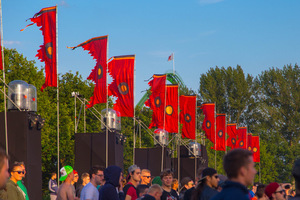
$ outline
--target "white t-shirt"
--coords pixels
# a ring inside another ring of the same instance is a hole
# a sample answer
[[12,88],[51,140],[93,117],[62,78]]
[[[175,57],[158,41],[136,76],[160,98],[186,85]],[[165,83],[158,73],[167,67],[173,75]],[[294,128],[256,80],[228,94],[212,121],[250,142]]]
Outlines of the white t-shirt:
[[92,200],[98,200],[99,198],[99,193],[96,187],[90,182],[88,184],[84,186],[81,192],[80,199],[81,200],[91,199]]

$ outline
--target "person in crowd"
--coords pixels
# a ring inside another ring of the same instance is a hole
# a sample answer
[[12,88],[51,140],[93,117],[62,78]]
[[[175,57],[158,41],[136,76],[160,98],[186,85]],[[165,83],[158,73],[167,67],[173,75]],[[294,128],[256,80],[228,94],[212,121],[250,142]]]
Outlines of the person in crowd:
[[164,169],[166,170],[162,171],[160,177],[162,182],[162,186],[163,192],[161,196],[161,200],[168,200],[172,199],[175,200],[179,200],[179,197],[176,191],[171,188],[174,175],[172,171],[168,169]]
[[10,178],[7,182],[5,188],[1,190],[0,198],[6,200],[25,200],[25,194],[20,188],[17,183],[17,182],[22,180],[24,172],[21,167],[20,163],[15,163],[9,168]]
[[173,178],[172,185],[171,184],[172,189],[176,191],[177,195],[179,195],[178,191],[179,185],[178,180],[179,179]]
[[18,165],[19,163],[21,167],[23,172],[21,175],[22,175],[22,180],[18,181],[17,183],[20,189],[24,192],[25,196],[25,199],[28,200],[29,200],[29,196],[28,195],[27,189],[23,183],[23,179],[25,178],[26,172],[25,166],[24,162],[18,162]]
[[[192,194],[195,189],[195,186],[193,186],[193,187],[189,189],[185,192],[184,197],[183,199],[186,200],[190,200],[192,198]],[[199,184],[198,183],[201,178],[202,174],[202,172],[205,168],[202,167],[198,169],[197,172],[195,180],[195,183]]]
[[295,183],[296,195],[292,198],[290,199],[293,200],[300,200],[300,159],[297,159],[294,164],[292,172],[293,177],[295,178]]
[[94,166],[90,169],[89,173],[90,177],[90,182],[84,186],[81,192],[80,199],[81,200],[98,200],[99,198],[99,192],[97,188],[97,186],[101,184],[104,178],[103,169],[102,167],[98,166]]
[[208,200],[210,199],[219,193],[216,189],[217,189],[219,181],[219,178],[216,170],[212,168],[205,168],[202,172],[202,177],[199,182],[195,190],[193,191],[191,200]]
[[157,184],[160,186],[162,186],[162,182],[160,176],[155,176],[157,177],[154,177],[151,183],[152,185]]
[[57,194],[58,188],[56,178],[57,178],[57,174],[55,173],[51,173],[51,177],[48,183],[48,188],[50,192],[50,200],[56,200],[57,198]]
[[184,193],[189,189],[193,187],[194,187],[194,183],[192,179],[189,177],[184,177],[181,181],[181,186],[179,195],[179,199],[182,200],[183,200],[184,196]]
[[141,183],[139,184],[144,185],[150,185],[151,177],[151,171],[147,169],[143,169],[141,172]]
[[247,187],[251,185],[257,172],[254,167],[255,165],[253,161],[253,155],[250,151],[243,149],[235,149],[230,151],[224,156],[223,163],[223,167],[227,175],[228,179],[225,183],[222,191],[212,198],[212,200],[221,200],[225,199],[240,200],[249,200],[249,193]]
[[9,176],[9,171],[8,173],[9,166],[8,162],[9,158],[5,151],[4,150],[0,148],[0,190],[4,189],[8,180]]
[[274,182],[270,183],[270,184],[266,186],[265,190],[265,194],[267,195],[270,200],[285,200],[286,198],[285,194],[285,190],[283,189],[281,185],[275,182]]
[[88,173],[83,173],[81,176],[81,178],[82,184],[78,186],[78,188],[76,190],[76,195],[79,199],[80,198],[81,192],[84,186],[90,182],[90,177]]
[[159,186],[161,185],[155,184],[153,184],[149,189],[147,195],[146,193],[142,199],[143,200],[160,200],[163,192],[163,189]]
[[59,186],[57,194],[57,200],[73,200],[75,199],[72,187],[72,181],[74,178],[73,168],[71,166],[67,165],[60,169],[60,173],[61,175],[59,181],[63,181],[63,183]]
[[123,190],[124,190],[125,196],[125,200],[136,200],[138,198],[137,195],[136,188],[139,183],[141,180],[141,171],[139,167],[135,165],[131,165],[128,169],[129,180],[127,184],[125,186]]
[[75,170],[73,170],[74,176],[74,177],[71,183],[73,192],[74,193],[74,197],[77,197],[76,194],[75,184],[78,182],[79,176],[77,171]]
[[139,185],[138,185],[136,190],[137,192],[137,196],[138,196],[137,200],[140,200],[144,197],[145,193],[146,195],[149,189],[149,187],[150,186],[141,184]]
[[255,195],[257,188],[257,186],[260,184],[257,182],[256,181],[253,185],[251,190],[249,191],[250,195],[250,199],[253,200],[257,200],[257,197]]
[[100,188],[99,196],[99,200],[124,200],[125,198],[125,194],[124,196],[122,181],[123,177],[121,168],[117,166],[108,166],[104,171],[105,184]]
[[268,198],[264,191],[265,191],[266,185],[262,184],[259,184],[256,189],[256,191],[255,196],[256,196],[258,200],[268,200]]

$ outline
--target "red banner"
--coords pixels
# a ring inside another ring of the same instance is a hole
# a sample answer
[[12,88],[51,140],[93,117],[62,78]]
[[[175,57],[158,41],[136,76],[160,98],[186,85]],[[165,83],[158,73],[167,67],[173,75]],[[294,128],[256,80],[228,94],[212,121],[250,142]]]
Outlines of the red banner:
[[109,86],[109,96],[113,96],[118,97],[114,105],[113,109],[120,112],[122,117],[134,117],[134,71],[135,55],[129,55],[127,56],[117,56],[113,57],[113,60],[109,62],[108,67],[109,72],[113,79],[112,83]]
[[255,162],[260,162],[260,145],[259,136],[252,136],[252,144],[253,160]]
[[149,126],[149,128],[155,127],[163,129],[164,127],[164,115],[165,105],[166,79],[166,75],[153,75],[153,79],[148,83],[151,88],[152,93],[149,98],[145,103],[146,106],[149,106],[152,111],[153,111],[152,120]]
[[248,133],[247,136],[247,149],[250,151],[252,151],[252,133]]
[[246,149],[247,149],[247,143],[246,145],[247,139],[247,127],[239,127],[237,133],[238,131],[238,137],[237,148]]
[[169,132],[170,133],[178,133],[178,85],[168,85],[166,86],[167,90],[166,104],[165,113],[165,130]]
[[[45,83],[42,85],[41,90],[42,91],[47,87],[57,87],[57,61],[56,30],[56,6],[52,7],[43,8],[31,18],[30,19],[33,23],[26,26],[26,27],[35,24],[40,28],[44,37],[44,44],[39,47],[41,47],[37,52],[36,56],[41,62],[45,62]],[[20,30],[23,31],[24,29]]]
[[104,36],[92,38],[74,47],[67,47],[72,49],[74,49],[73,50],[78,47],[82,47],[85,50],[89,51],[89,54],[96,60],[96,64],[94,68],[87,79],[91,80],[95,82],[95,86],[93,95],[90,99],[89,104],[85,107],[89,108],[92,107],[96,104],[102,103],[106,103],[107,101],[107,88],[106,90],[107,77],[106,73],[107,69],[107,47],[108,35]]
[[213,149],[217,150],[218,151],[226,151],[225,139],[226,131],[226,114],[217,114],[216,121],[216,130],[217,134],[216,138],[216,142]]
[[196,96],[189,96],[181,95],[180,98],[180,122],[182,125],[182,138],[184,138],[195,139],[195,131],[196,105]]
[[0,70],[3,70],[3,64],[2,61],[3,63],[2,52],[2,48],[1,39],[1,35],[0,37]]
[[205,103],[199,108],[202,109],[203,113],[205,116],[202,126],[202,130],[204,131],[206,136],[211,142],[215,143],[215,104],[213,103]]
[[237,148],[237,131],[236,124],[227,124],[227,131],[228,139],[226,140],[226,144],[229,148],[230,146],[232,150],[233,149]]

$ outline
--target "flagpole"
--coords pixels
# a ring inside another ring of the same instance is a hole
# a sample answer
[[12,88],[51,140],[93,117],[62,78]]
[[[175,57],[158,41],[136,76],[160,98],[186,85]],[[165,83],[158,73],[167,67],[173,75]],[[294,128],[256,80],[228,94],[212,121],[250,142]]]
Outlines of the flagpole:
[[228,137],[228,135],[227,130],[228,132],[227,125],[227,118],[225,113],[225,155],[227,152],[227,140],[226,133]]
[[86,109],[85,100],[84,103],[84,133],[86,133]]
[[215,102],[214,116],[215,121],[214,119],[214,125],[215,139],[214,148],[215,146],[215,168],[217,171],[216,162],[216,104]]
[[[196,108],[195,123],[195,144],[196,146],[196,143],[198,148],[197,139],[197,97],[196,95],[195,110]],[[195,155],[195,174],[194,178],[196,178],[193,180],[196,180],[197,172],[197,157],[195,153],[194,157]]]
[[175,55],[173,51],[173,74],[174,76],[175,74],[175,56],[174,55]]
[[[106,61],[106,122],[106,126],[108,125],[108,56],[107,54]],[[108,167],[108,127],[106,127],[106,168]],[[109,40],[107,36],[107,52],[106,52],[108,55],[108,49],[109,44],[108,46],[109,41],[108,43]]]
[[[135,125],[136,124],[135,113],[135,105],[134,107],[134,116],[133,121],[134,119],[133,123],[134,129],[134,134],[133,141],[134,139],[133,150],[133,164],[135,164],[135,156],[136,140]],[[135,95],[135,69],[136,59],[134,59],[134,69],[133,71],[134,75],[133,73],[134,80],[133,82],[134,86],[134,90],[133,94],[134,92],[133,99],[133,103],[134,105]]]
[[[60,135],[59,130],[59,89],[58,66],[58,14],[57,10],[58,8],[56,4],[56,63],[57,81],[57,157],[58,175],[59,177],[60,163],[60,154],[59,156],[60,150],[60,143],[59,139]],[[58,187],[59,185],[59,180],[58,182]]]
[[6,152],[8,155],[8,142],[7,125],[7,119],[6,96],[6,89],[5,84],[6,86],[5,79],[5,71],[4,56],[3,39],[3,32],[2,15],[2,1],[0,0],[0,6],[1,28],[1,49],[2,63],[1,63],[3,71],[3,79],[4,83],[3,87],[4,95],[4,115],[5,131],[5,140]]
[[76,110],[76,100],[77,96],[75,91],[74,94],[74,101],[75,107],[74,105],[75,110],[74,111],[75,115],[75,119],[74,122],[75,120],[75,125],[74,129],[75,133],[77,133],[76,120],[76,113],[77,115]]
[[[261,160],[260,158],[259,167],[259,181],[261,184]],[[258,134],[259,140],[259,150],[260,148],[260,134]],[[260,156],[260,155],[259,154],[259,156]]]
[[178,179],[180,179],[180,144],[181,140],[180,135],[180,109],[179,94],[179,83],[178,85],[178,103],[177,108],[178,112],[177,110],[178,114],[178,128],[177,133],[178,131],[178,136],[177,143],[178,141],[177,148],[178,148],[177,151],[178,164],[177,168],[178,172]]

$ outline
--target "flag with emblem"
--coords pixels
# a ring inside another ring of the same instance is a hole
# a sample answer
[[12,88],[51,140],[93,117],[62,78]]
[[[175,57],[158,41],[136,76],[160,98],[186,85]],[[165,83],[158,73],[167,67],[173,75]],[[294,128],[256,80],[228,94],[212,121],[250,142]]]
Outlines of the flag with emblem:
[[231,149],[235,149],[237,145],[237,130],[235,122],[234,124],[227,124],[227,133],[228,137],[226,141],[226,145],[229,147],[231,147]]
[[107,49],[108,37],[107,35],[105,36],[95,37],[88,40],[74,47],[67,47],[73,50],[77,48],[78,47],[82,47],[85,51],[86,49],[96,61],[96,64],[94,68],[87,79],[91,80],[96,83],[95,84],[93,95],[90,99],[89,104],[85,107],[89,108],[92,107],[96,104],[102,103],[106,103],[107,101],[107,91],[106,87],[107,81],[107,77],[106,73],[107,69]]
[[213,143],[215,143],[215,104],[213,103],[205,103],[199,108],[202,109],[203,113],[205,117],[203,121],[202,128],[202,129],[205,133],[206,137]]
[[154,127],[164,129],[164,116],[165,116],[164,112],[165,108],[165,104],[166,80],[166,76],[165,74],[163,75],[153,75],[153,79],[147,84],[151,87],[150,92],[151,90],[151,94],[148,99],[145,103],[146,106],[150,107],[150,108],[153,112],[152,116],[152,120],[149,126],[150,129]]
[[252,151],[252,133],[248,133],[247,136],[247,149],[250,151]]
[[196,139],[195,138],[195,127],[196,119],[195,121],[196,113],[196,96],[191,96],[181,95],[180,98],[180,122],[182,125],[182,131],[181,129],[182,134],[182,138]]
[[246,145],[247,139],[247,127],[239,127],[237,131],[238,133],[237,149],[238,148],[247,149],[247,143]]
[[226,114],[217,114],[216,119],[216,142],[213,149],[217,150],[218,151],[226,151],[225,139],[226,129]]
[[255,162],[260,162],[260,145],[259,136],[252,136],[252,140],[251,145],[252,143],[253,160]]
[[178,133],[178,85],[168,85],[166,86],[167,92],[166,102],[165,113],[165,130],[169,132],[170,133]]
[[[40,29],[41,30],[44,37],[44,44],[39,47],[41,47],[37,52],[36,56],[41,62],[45,62],[45,83],[42,85],[41,90],[42,91],[47,87],[57,87],[57,58],[56,53],[57,55],[56,38],[57,38],[56,33],[56,10],[57,10],[56,6],[52,7],[43,8],[31,18],[30,19],[33,23],[30,24],[25,27],[27,27],[36,24]],[[24,29],[20,30],[23,31]]]
[[112,60],[108,64],[108,69],[109,73],[113,79],[112,83],[108,87],[108,92],[109,96],[113,96],[118,97],[114,105],[113,109],[120,112],[122,117],[134,117],[134,73],[135,55],[127,55],[125,56],[114,56]]

